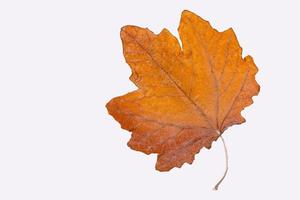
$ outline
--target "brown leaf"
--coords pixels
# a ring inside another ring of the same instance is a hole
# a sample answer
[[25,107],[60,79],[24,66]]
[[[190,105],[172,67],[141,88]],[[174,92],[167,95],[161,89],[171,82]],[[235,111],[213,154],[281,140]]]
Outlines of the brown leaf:
[[211,27],[209,23],[193,13],[183,10],[179,28],[179,33],[182,44],[182,49],[177,40],[166,28],[157,35],[147,29],[134,26],[126,26],[122,28],[121,33],[124,55],[132,70],[131,80],[139,89],[122,96],[114,98],[106,105],[109,113],[120,123],[122,128],[132,132],[132,136],[128,144],[129,148],[149,154],[154,153],[158,154],[156,169],[160,171],[167,171],[175,167],[180,167],[185,163],[192,163],[195,155],[204,147],[210,148],[212,143],[231,125],[244,123],[245,119],[239,114],[244,108],[252,103],[252,96],[257,95],[259,91],[259,86],[254,79],[257,69],[251,56],[242,57],[242,50],[232,29],[231,28],[223,32],[219,32]]

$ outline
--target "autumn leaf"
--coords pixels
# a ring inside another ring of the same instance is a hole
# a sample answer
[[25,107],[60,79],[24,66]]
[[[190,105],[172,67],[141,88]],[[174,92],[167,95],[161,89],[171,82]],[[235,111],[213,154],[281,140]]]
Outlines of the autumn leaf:
[[156,168],[160,171],[167,171],[175,167],[180,167],[185,163],[192,163],[195,155],[204,147],[210,148],[213,141],[217,140],[229,126],[246,122],[240,113],[244,108],[252,103],[252,96],[257,95],[259,91],[259,86],[255,80],[257,69],[252,58],[248,56],[242,59],[242,50],[232,29],[231,28],[223,32],[219,32],[211,27],[210,23],[189,11],[183,11],[178,29],[182,45],[182,49],[177,39],[165,28],[157,35],[146,28],[142,28],[135,26],[126,26],[121,29],[121,37],[123,45],[123,51],[126,61],[130,65],[132,72],[130,79],[139,88],[125,95],[114,98],[106,105],[109,113],[120,123],[122,128],[132,132],[132,136],[128,144],[129,148],[149,154],[154,153],[158,154]]

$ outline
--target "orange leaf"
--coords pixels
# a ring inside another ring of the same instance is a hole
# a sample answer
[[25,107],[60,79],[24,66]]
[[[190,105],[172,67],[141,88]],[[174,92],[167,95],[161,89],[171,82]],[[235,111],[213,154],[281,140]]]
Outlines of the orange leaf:
[[252,96],[257,95],[259,91],[259,86],[254,79],[257,69],[251,56],[242,57],[242,50],[232,29],[231,28],[223,32],[219,32],[211,27],[209,23],[193,13],[188,11],[183,11],[179,28],[179,33],[182,43],[182,48],[175,37],[165,28],[157,35],[147,29],[134,26],[126,26],[122,28],[121,33],[124,55],[132,70],[131,81],[135,83],[138,89],[125,95],[112,99],[107,105],[108,112],[120,123],[122,128],[132,132],[132,136],[128,144],[129,148],[149,154],[154,153],[158,154],[156,169],[160,171],[167,171],[175,167],[180,167],[185,163],[192,163],[195,156],[203,147],[210,148],[213,141],[217,140],[222,133],[231,125],[244,123],[245,119],[239,114],[244,108],[252,103]]

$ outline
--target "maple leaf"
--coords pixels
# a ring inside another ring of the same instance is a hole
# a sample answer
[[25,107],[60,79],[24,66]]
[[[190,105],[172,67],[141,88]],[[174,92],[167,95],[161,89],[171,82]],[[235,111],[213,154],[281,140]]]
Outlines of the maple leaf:
[[135,83],[138,89],[123,96],[114,98],[106,105],[109,113],[120,123],[122,128],[132,132],[132,136],[128,144],[129,148],[149,154],[154,153],[158,154],[156,168],[160,171],[167,171],[175,167],[180,167],[185,163],[192,163],[195,155],[204,147],[210,148],[213,141],[217,140],[229,126],[246,122],[240,113],[244,108],[252,103],[252,96],[257,95],[259,91],[259,86],[255,79],[255,75],[258,71],[251,56],[242,57],[242,50],[232,29],[231,28],[223,32],[219,32],[211,27],[209,23],[190,11],[184,10],[182,14],[178,30],[182,44],[182,49],[177,39],[165,28],[157,35],[146,28],[142,28],[135,26],[126,26],[121,29],[121,37],[123,45],[123,51],[126,61],[132,69],[131,81]]

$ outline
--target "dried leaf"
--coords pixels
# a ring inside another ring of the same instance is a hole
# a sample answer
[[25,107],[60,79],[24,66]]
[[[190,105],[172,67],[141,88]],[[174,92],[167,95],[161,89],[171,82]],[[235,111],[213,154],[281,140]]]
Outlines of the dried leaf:
[[154,153],[158,154],[156,169],[160,171],[167,171],[175,167],[180,167],[185,163],[192,163],[195,155],[204,147],[210,148],[213,141],[217,140],[220,136],[229,126],[246,122],[240,113],[244,108],[252,103],[252,96],[257,95],[259,91],[259,86],[255,80],[257,69],[252,58],[248,56],[242,59],[242,50],[232,29],[231,28],[223,32],[219,32],[211,27],[209,23],[193,13],[183,10],[179,28],[179,33],[182,44],[182,49],[177,39],[165,28],[157,35],[147,29],[134,26],[126,26],[122,28],[121,33],[124,55],[132,70],[131,81],[135,83],[138,89],[125,95],[112,99],[107,105],[108,112],[120,123],[122,128],[132,132],[132,136],[128,144],[129,148],[149,154]]

